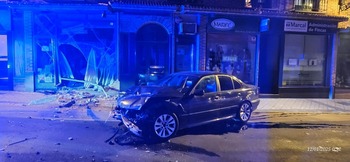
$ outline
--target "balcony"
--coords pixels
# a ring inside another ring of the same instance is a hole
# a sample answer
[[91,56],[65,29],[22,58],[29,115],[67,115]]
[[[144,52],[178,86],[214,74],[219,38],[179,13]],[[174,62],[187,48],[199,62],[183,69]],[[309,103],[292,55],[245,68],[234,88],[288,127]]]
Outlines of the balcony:
[[302,12],[319,13],[325,13],[327,9],[327,2],[329,0],[294,0],[294,11],[297,12]]

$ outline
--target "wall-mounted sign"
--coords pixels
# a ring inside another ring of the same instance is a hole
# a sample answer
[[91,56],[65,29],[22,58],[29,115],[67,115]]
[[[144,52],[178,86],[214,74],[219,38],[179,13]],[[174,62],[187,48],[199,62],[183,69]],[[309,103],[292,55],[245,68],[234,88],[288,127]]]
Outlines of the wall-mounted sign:
[[261,19],[260,17],[242,16],[236,16],[220,15],[216,15],[212,17],[209,17],[209,20],[207,24],[207,31],[210,33],[224,33],[237,32],[244,33],[248,32],[251,33],[255,32],[256,33],[260,31],[260,25]]
[[317,33],[325,33],[336,32],[338,27],[338,23],[336,22],[323,22],[313,21],[309,21],[308,26],[308,32]]
[[284,31],[301,32],[307,32],[308,26],[308,21],[291,20],[285,20],[284,25]]
[[310,21],[292,20],[285,20],[284,25],[284,31],[293,32],[299,32],[318,33],[329,33],[336,32],[337,30],[337,22],[330,22],[314,21]]
[[214,29],[219,30],[230,30],[234,28],[235,27],[235,23],[232,21],[228,19],[222,18],[218,18],[220,19],[216,19],[211,22],[211,25]]
[[261,20],[260,23],[260,30],[261,32],[268,31],[269,31],[270,25],[270,19],[269,18],[265,18]]

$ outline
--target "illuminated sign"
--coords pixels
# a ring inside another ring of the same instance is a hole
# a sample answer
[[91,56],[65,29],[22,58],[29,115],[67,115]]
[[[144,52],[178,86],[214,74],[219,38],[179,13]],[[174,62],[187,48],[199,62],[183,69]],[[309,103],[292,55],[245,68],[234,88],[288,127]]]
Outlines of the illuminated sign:
[[219,30],[230,30],[234,28],[235,27],[235,23],[232,21],[228,19],[222,18],[218,19],[216,19],[211,22],[211,26],[216,29]]
[[268,31],[270,27],[270,19],[269,18],[265,18],[266,19],[262,19],[260,22],[260,30],[261,32]]

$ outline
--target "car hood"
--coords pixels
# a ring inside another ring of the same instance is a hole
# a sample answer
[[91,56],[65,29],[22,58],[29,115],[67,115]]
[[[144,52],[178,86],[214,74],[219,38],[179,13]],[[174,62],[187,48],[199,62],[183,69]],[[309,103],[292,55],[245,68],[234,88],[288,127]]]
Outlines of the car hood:
[[119,108],[130,109],[134,109],[138,110],[151,98],[178,98],[183,97],[184,94],[183,94],[175,89],[170,87],[150,86],[136,86],[129,89],[124,96],[120,97],[117,101],[118,106]]
[[135,86],[127,91],[126,95],[144,96],[155,97],[181,97],[184,95],[173,87],[152,86]]

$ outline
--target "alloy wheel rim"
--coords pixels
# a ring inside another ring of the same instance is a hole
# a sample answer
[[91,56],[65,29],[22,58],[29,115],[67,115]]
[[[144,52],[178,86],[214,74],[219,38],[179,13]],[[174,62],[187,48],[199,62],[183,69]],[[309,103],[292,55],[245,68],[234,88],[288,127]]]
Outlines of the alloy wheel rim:
[[166,138],[170,136],[175,132],[176,126],[176,122],[173,116],[172,116],[168,114],[163,114],[158,117],[155,122],[154,127],[155,132],[159,137]]
[[243,120],[241,121],[246,121],[250,118],[251,112],[250,105],[248,103],[244,103],[241,107],[240,112],[240,118]]

